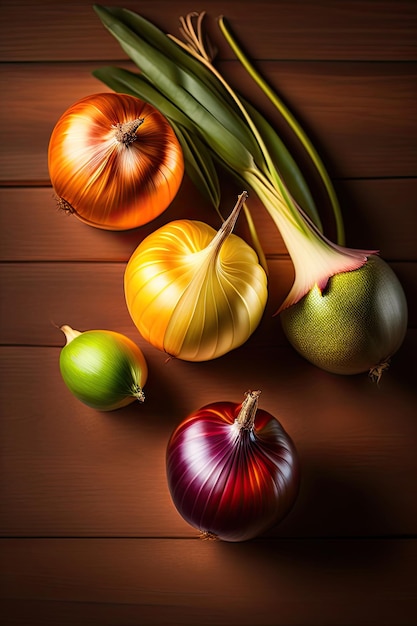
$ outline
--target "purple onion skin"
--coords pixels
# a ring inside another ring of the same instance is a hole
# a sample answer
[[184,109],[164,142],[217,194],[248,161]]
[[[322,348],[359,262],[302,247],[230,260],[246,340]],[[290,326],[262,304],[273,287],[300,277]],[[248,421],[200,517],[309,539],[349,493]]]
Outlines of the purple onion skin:
[[175,506],[182,517],[191,525],[203,533],[228,542],[239,542],[255,538],[282,520],[292,507],[298,494],[300,473],[298,457],[294,444],[275,417],[262,409],[257,410],[252,428],[239,428],[235,422],[242,405],[229,402],[218,402],[203,407],[180,424],[173,433],[167,446],[167,476],[169,489]]

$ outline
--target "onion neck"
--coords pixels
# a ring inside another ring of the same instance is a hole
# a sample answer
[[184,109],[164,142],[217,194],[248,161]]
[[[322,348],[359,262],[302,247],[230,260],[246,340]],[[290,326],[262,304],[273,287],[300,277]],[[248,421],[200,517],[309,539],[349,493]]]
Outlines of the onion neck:
[[252,430],[254,426],[254,423],[258,406],[258,401],[261,391],[257,390],[258,391],[250,391],[246,392],[244,401],[243,401],[240,409],[238,415],[235,420],[235,425],[241,430]]
[[137,130],[141,125],[144,121],[144,118],[135,118],[137,119],[122,123],[118,123],[112,126],[115,132],[114,133],[115,138],[119,143],[123,144],[127,147],[137,140],[138,137],[136,133]]
[[[170,353],[174,355],[179,354],[182,348],[194,315],[195,308],[206,288],[205,286],[212,280],[216,281],[216,266],[222,246],[232,232],[242,207],[248,195],[246,191],[239,195],[235,206],[231,213],[207,245],[202,248],[185,255],[183,260],[184,266],[190,265],[192,269],[192,275],[182,294],[172,310],[165,334],[166,343],[171,343]],[[177,346],[177,350],[172,350],[173,343]]]
[[192,281],[193,289],[199,291],[202,283],[206,278],[209,272],[212,271],[218,259],[222,247],[226,239],[229,237],[233,230],[239,215],[241,209],[248,196],[247,192],[243,191],[238,197],[238,199],[229,217],[223,222],[221,226],[207,246],[191,254],[190,258],[196,269]]
[[66,345],[67,345],[74,339],[80,335],[81,335],[81,332],[76,330],[72,328],[68,325],[64,325],[60,327],[60,329],[64,334],[66,338]]
[[213,249],[214,247],[214,258],[216,258],[224,242],[229,236],[232,232],[234,228],[242,207],[248,197],[248,193],[244,190],[238,197],[237,201],[231,213],[228,218],[224,221],[222,225],[210,243],[208,248]]

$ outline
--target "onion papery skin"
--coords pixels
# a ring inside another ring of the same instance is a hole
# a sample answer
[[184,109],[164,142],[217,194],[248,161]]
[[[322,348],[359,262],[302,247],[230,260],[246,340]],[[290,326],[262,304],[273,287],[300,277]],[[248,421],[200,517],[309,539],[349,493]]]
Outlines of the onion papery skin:
[[89,407],[102,411],[112,411],[126,406],[137,400],[144,402],[144,395],[143,388],[147,380],[148,370],[145,358],[141,350],[134,342],[124,335],[115,331],[103,330],[75,331],[70,327],[64,325],[61,329],[67,337],[67,344],[61,349],[59,364],[62,377],[66,385],[73,395]]
[[[90,226],[110,230],[127,230],[146,224],[161,214],[170,204],[176,195],[181,184],[184,172],[184,162],[182,150],[175,134],[167,119],[151,105],[130,95],[111,93],[101,93],[88,96],[78,101],[68,108],[55,125],[49,142],[48,157],[49,175],[60,206]],[[132,142],[124,142],[116,138],[116,126],[143,119],[134,133]]]
[[252,539],[265,532],[283,519],[293,506],[298,494],[300,478],[299,460],[294,444],[277,419],[264,410],[257,409],[253,428],[238,428],[235,421],[243,405],[230,402],[216,402],[201,408],[181,423],[172,434],[167,447],[166,464],[168,486],[174,505],[185,521],[205,535],[230,542],[238,542]]
[[371,255],[362,267],[354,271],[340,273],[330,278],[323,292],[316,286],[298,302],[280,313],[283,329],[292,346],[308,361],[326,371],[337,374],[356,374],[367,372],[379,379],[380,374],[387,366],[392,356],[400,347],[404,339],[407,327],[407,304],[403,289],[396,275],[387,263],[377,255]]
[[242,238],[230,233],[217,251],[210,245],[218,233],[204,222],[189,220],[177,220],[163,226],[146,237],[131,256],[126,268],[124,280],[126,304],[133,321],[143,338],[155,347],[173,357],[189,361],[205,361],[217,358],[245,343],[257,327],[263,315],[268,295],[266,274],[259,262],[255,252]]

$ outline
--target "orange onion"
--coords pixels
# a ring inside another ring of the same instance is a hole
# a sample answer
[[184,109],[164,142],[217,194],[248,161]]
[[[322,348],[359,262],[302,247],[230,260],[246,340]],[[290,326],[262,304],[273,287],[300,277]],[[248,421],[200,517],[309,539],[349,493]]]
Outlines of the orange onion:
[[181,146],[168,120],[154,107],[133,96],[113,93],[100,93],[88,96],[78,101],[68,108],[55,125],[49,142],[48,159],[49,175],[57,197],[59,206],[90,226],[110,230],[127,230],[146,224],[162,213],[171,203],[178,191],[184,174],[184,161]]

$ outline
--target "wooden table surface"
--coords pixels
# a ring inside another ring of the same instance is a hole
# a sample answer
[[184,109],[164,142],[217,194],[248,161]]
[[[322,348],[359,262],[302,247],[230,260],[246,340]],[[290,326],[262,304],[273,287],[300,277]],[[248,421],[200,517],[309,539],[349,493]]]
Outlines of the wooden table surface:
[[[292,283],[292,265],[279,235],[255,200],[256,221],[270,267],[271,297],[261,326],[244,346],[215,361],[197,364],[170,360],[140,339],[124,304],[122,280],[127,260],[140,241],[157,226],[179,217],[191,217],[219,226],[215,212],[186,177],[171,207],[153,223],[127,233],[105,233],[57,211],[47,171],[47,148],[51,130],[64,110],[80,97],[108,89],[91,76],[92,70],[105,64],[131,65],[86,0],[3,0],[0,11],[1,83],[0,201],[1,205],[1,439],[1,586],[0,624],[32,626],[265,625],[406,625],[417,624],[417,495],[417,417],[416,413],[417,287],[416,205],[417,189],[417,131],[415,111],[417,90],[416,3],[412,1],[243,1],[171,2],[167,0],[113,2],[140,12],[166,31],[177,34],[179,15],[206,9],[208,26],[219,47],[218,64],[227,77],[278,124],[276,114],[255,90],[221,39],[214,18],[225,15],[253,60],[309,131],[327,166],[340,198],[349,246],[379,249],[403,283],[409,306],[409,327],[405,342],[378,386],[365,375],[346,377],[328,374],[307,363],[289,346],[273,313]],[[247,543],[206,542],[175,512],[165,479],[165,448],[170,433],[184,417],[206,403],[221,400],[239,402],[247,388],[261,388],[261,406],[280,420],[298,447],[302,470],[301,490],[295,507],[282,523],[265,535]],[[140,345],[150,365],[146,401],[107,415],[87,408],[70,394],[60,377],[58,361],[64,338],[57,326],[66,323],[79,329],[104,328],[125,333]],[[239,190],[222,174],[223,203],[228,209]],[[236,232],[249,236],[242,218]]]

